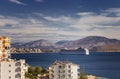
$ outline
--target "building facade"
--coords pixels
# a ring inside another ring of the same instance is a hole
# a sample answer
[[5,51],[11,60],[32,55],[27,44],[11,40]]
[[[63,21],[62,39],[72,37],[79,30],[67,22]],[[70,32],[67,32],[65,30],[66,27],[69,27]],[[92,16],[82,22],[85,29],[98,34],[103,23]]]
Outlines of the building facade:
[[27,71],[28,68],[25,62],[25,60],[17,60],[10,59],[0,62],[0,79],[25,79],[25,75],[24,77],[26,71]]
[[49,79],[78,79],[78,72],[79,66],[76,64],[71,63],[73,62],[65,61],[55,61],[54,63],[50,65],[48,69],[49,71]]
[[25,73],[28,69],[28,67],[26,63],[25,64],[25,60],[21,59],[19,60],[11,59],[10,56],[10,38],[8,37],[0,37],[0,79],[25,79]]
[[5,60],[3,59],[9,58],[10,54],[10,38],[8,37],[0,37],[0,60]]

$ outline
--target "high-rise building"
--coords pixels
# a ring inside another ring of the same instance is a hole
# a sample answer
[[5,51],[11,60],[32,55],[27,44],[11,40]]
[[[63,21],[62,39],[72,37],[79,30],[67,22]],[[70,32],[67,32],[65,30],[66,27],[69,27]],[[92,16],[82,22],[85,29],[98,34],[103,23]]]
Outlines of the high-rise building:
[[55,61],[54,63],[50,65],[48,69],[49,71],[49,79],[78,79],[78,72],[79,66],[78,65],[68,61]]
[[26,70],[27,72],[28,66],[27,64],[26,64],[24,59],[17,60],[13,59],[10,58],[10,38],[8,37],[0,37],[0,79],[25,79],[25,75],[24,77]]
[[10,54],[10,38],[8,37],[0,37],[0,60],[5,60],[3,59],[9,58]]

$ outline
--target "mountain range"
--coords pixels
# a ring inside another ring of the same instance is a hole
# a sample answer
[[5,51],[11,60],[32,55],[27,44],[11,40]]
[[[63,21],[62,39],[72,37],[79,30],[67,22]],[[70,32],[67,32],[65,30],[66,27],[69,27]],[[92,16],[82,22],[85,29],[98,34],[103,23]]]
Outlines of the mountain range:
[[13,42],[12,47],[17,48],[40,48],[42,50],[51,50],[58,49],[71,48],[69,49],[73,48],[72,49],[81,47],[83,48],[87,48],[91,51],[98,51],[102,52],[102,51],[106,52],[110,51],[108,52],[120,52],[120,40],[116,39],[110,39],[105,37],[99,36],[90,36],[80,39],[72,41],[66,40],[59,41],[55,43],[53,43],[47,40],[41,39],[36,41],[32,41],[27,43],[14,43]]

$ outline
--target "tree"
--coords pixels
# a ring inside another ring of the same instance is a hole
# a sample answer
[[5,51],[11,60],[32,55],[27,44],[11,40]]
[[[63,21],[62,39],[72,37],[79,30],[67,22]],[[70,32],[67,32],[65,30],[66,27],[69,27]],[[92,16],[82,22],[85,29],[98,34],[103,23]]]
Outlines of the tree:
[[42,68],[42,67],[37,66],[36,68],[35,66],[35,71],[37,74],[41,74],[43,69]]
[[88,79],[87,74],[83,73],[80,74],[80,79]]
[[48,73],[47,70],[44,69],[43,68],[41,73]]
[[29,78],[30,79],[34,79],[34,77],[31,73],[27,72],[25,72],[25,77]]
[[85,68],[83,68],[85,67],[81,68],[80,79],[88,79],[87,74],[85,72]]
[[29,70],[25,73],[25,77],[29,78],[30,79],[35,79],[39,76],[37,75],[41,75],[42,74],[44,69],[43,68],[39,66],[35,67],[30,66],[28,69]]
[[30,66],[28,69],[28,73],[34,73],[35,69],[35,68]]

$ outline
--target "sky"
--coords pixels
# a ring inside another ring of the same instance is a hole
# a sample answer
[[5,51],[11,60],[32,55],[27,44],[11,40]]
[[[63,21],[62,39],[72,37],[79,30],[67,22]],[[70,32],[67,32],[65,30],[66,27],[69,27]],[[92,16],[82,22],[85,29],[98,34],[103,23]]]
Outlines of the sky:
[[54,42],[61,40],[75,40],[83,38],[87,36],[103,36],[109,38],[111,38],[120,39],[120,0],[0,0],[0,36],[9,36],[12,38],[12,42],[27,42],[35,40],[44,39]]

